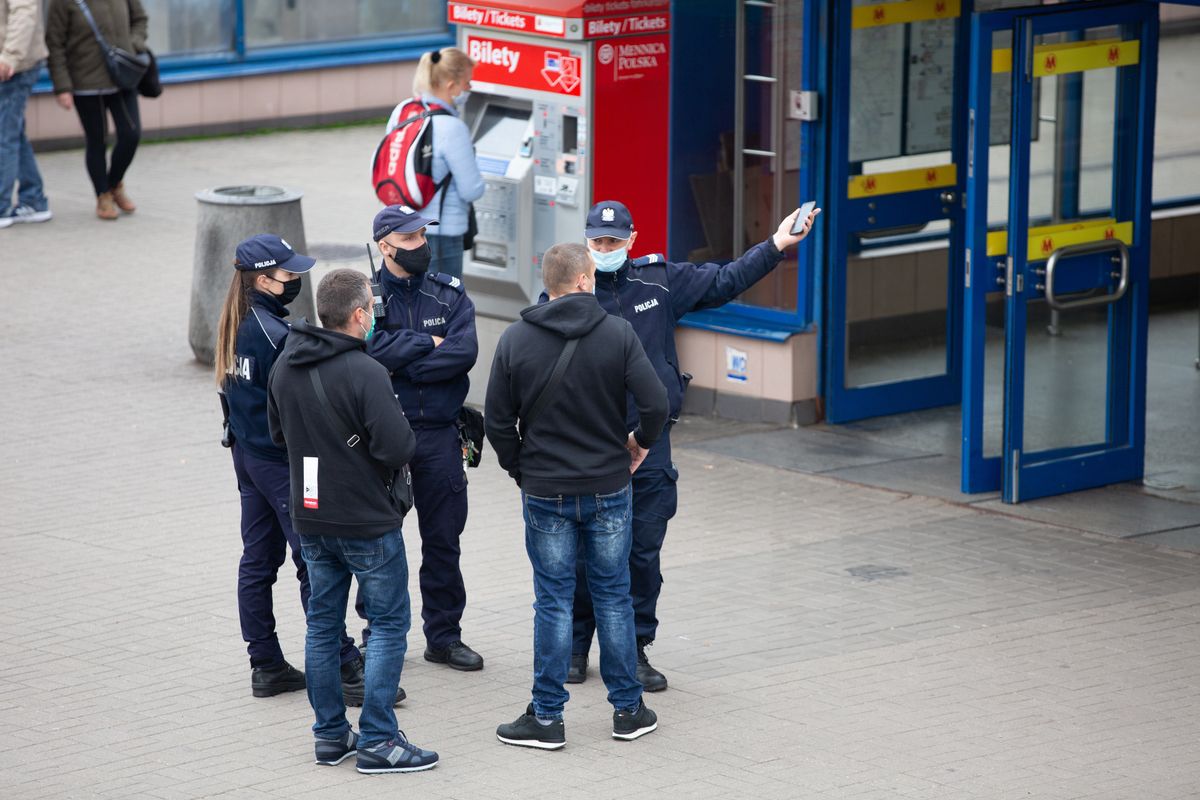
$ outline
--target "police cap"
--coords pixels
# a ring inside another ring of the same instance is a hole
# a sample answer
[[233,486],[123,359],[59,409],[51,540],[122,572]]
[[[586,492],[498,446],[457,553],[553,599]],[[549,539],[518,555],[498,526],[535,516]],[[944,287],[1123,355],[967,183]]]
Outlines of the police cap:
[[585,233],[586,238],[591,239],[602,237],[611,237],[619,239],[629,239],[634,229],[631,214],[625,205],[617,201],[606,200],[598,203],[593,206],[587,215]]
[[258,234],[243,241],[237,246],[234,265],[236,269],[249,271],[277,267],[296,274],[308,272],[317,262],[311,257],[297,253],[285,239],[273,234]]
[[373,241],[379,242],[391,232],[410,233],[429,225],[438,225],[437,220],[421,216],[417,211],[406,205],[398,205],[385,206],[375,217],[373,224]]

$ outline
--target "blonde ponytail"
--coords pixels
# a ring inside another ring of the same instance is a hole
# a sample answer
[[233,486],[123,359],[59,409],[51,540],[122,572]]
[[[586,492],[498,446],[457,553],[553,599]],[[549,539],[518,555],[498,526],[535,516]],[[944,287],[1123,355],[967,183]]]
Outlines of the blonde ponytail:
[[417,65],[413,83],[413,92],[416,97],[425,94],[434,94],[452,81],[464,81],[477,63],[463,51],[454,47],[447,47],[437,51],[431,51],[423,53]]

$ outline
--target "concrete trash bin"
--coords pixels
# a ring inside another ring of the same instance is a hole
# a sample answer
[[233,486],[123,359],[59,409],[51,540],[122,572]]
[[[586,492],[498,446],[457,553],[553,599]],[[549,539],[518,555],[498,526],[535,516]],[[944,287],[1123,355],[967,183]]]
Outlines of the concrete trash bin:
[[[301,207],[302,192],[278,187],[245,185],[220,187],[197,192],[198,212],[189,322],[189,342],[196,359],[207,364],[214,363],[217,332],[221,311],[234,270],[232,265],[237,245],[246,238],[261,233],[273,233],[285,239],[297,252],[306,253],[306,242]],[[290,306],[289,319],[316,319],[311,282],[305,279],[300,295]]]

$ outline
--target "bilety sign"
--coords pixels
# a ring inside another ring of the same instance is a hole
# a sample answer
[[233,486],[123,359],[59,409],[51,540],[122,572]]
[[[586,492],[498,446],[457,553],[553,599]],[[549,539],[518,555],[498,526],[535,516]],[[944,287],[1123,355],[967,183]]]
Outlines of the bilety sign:
[[463,24],[559,37],[564,37],[566,33],[566,22],[564,18],[555,16],[491,8],[473,4],[453,2],[449,8],[449,21],[453,24]]
[[566,47],[527,44],[481,36],[467,35],[465,42],[467,54],[477,63],[472,79],[479,82],[536,90],[549,91],[570,96],[580,96],[582,80],[582,55]]

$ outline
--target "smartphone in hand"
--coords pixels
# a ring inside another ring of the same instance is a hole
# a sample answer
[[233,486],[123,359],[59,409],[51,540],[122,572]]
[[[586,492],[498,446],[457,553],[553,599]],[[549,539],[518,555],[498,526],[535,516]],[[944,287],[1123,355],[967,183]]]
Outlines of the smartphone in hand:
[[790,232],[793,236],[802,234],[805,225],[816,206],[816,201],[807,201],[800,208]]

